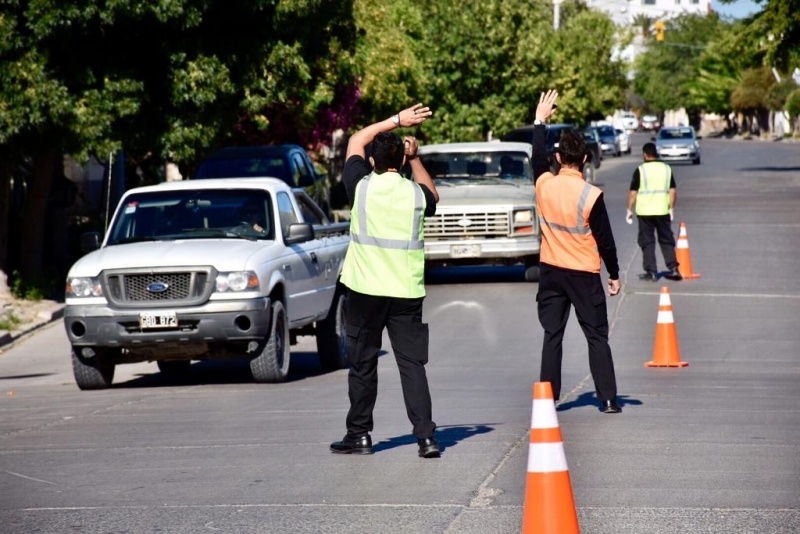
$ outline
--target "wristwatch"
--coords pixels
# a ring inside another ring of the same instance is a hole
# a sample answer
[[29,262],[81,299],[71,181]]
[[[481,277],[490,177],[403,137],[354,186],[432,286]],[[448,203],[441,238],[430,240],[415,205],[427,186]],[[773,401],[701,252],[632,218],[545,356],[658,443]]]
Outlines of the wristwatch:
[[400,126],[400,121],[399,114],[395,114],[391,116],[391,119],[396,126]]
[[545,122],[538,119],[535,119],[533,123],[536,126],[545,125]]

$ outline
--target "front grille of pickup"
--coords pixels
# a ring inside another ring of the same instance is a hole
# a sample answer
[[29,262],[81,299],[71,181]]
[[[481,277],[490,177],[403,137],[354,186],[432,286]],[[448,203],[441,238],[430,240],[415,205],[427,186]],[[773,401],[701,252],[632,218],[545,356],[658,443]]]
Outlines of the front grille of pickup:
[[198,271],[181,271],[159,272],[148,271],[138,272],[107,272],[105,276],[105,287],[107,297],[111,303],[118,305],[147,305],[151,306],[185,304],[195,304],[207,300],[211,288],[207,286],[212,273],[205,269]]
[[443,238],[480,237],[484,238],[505,237],[509,235],[509,217],[507,212],[482,212],[478,213],[452,212],[447,212],[425,218],[424,234],[425,238]]

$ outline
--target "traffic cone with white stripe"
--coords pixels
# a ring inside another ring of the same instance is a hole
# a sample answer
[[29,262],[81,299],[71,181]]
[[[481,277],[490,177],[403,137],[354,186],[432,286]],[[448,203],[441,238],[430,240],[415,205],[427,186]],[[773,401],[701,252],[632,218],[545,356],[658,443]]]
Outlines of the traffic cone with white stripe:
[[557,418],[551,382],[536,382],[533,387],[533,402],[525,500],[524,504],[522,534],[579,534],[577,515],[559,424]]
[[670,297],[668,287],[664,286],[661,290],[660,296],[653,353],[653,360],[645,363],[645,367],[684,367],[689,365],[688,362],[680,361],[680,353]]
[[676,246],[676,258],[679,264],[678,271],[684,279],[700,278],[702,276],[698,273],[693,273],[692,268],[691,256],[689,247],[685,221],[681,222],[679,228],[679,235]]

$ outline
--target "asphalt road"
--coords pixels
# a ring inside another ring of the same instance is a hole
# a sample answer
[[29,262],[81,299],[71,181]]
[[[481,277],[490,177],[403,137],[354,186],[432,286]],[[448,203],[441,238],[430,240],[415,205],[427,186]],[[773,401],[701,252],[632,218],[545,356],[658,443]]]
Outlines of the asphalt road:
[[[294,349],[290,381],[276,385],[254,385],[244,364],[208,362],[195,364],[186,380],[169,382],[159,375],[155,363],[119,366],[112,389],[81,393],[72,380],[68,344],[60,322],[39,330],[0,355],[0,533],[126,532],[391,533],[511,533],[520,531],[526,480],[532,385],[537,379],[542,336],[535,309],[536,284],[524,283],[521,268],[437,269],[430,280],[424,314],[432,329],[429,371],[442,458],[420,460],[403,407],[396,367],[387,341],[380,366],[380,390],[375,416],[375,455],[357,458],[330,454],[328,444],[343,437],[347,407],[346,371],[323,373],[317,364],[313,339],[304,337]],[[633,155],[603,160],[598,179],[611,214],[622,270],[623,294],[609,300],[610,334],[624,413],[610,416],[597,411],[583,337],[573,316],[565,340],[564,383],[558,416],[582,533],[800,533],[800,276],[800,144],[703,139],[703,165],[675,165],[679,194],[675,220],[687,223],[692,264],[701,279],[653,284],[636,279],[641,267],[635,227],[624,224],[627,186],[646,135],[634,135]],[[659,288],[665,284],[670,290],[683,368],[644,368],[652,356]]]

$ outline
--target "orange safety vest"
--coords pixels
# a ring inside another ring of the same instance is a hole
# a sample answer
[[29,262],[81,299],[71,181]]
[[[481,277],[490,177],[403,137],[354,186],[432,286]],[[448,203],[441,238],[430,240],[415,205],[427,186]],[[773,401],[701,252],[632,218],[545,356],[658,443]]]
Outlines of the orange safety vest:
[[542,263],[573,270],[600,273],[601,261],[596,242],[589,226],[589,215],[602,190],[584,181],[582,174],[578,171],[566,168],[562,168],[557,177],[548,172],[544,174],[536,182],[536,191],[542,238],[540,257]]

